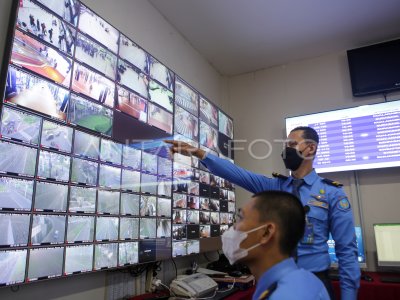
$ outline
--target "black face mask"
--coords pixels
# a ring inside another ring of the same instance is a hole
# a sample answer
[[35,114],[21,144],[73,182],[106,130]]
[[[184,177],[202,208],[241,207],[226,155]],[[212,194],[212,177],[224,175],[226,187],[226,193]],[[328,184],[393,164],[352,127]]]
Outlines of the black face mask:
[[286,168],[295,171],[299,168],[301,164],[304,159],[301,154],[303,153],[294,149],[296,148],[286,147],[283,151],[281,155]]

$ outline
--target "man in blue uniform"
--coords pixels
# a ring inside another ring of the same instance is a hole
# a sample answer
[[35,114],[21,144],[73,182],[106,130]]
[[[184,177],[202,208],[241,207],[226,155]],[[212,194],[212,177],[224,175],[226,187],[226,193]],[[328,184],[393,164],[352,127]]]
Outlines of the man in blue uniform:
[[305,224],[305,215],[304,210],[297,197],[289,193],[280,191],[266,191],[254,195],[239,211],[234,225],[222,235],[223,250],[231,264],[239,262],[247,265],[257,280],[257,286],[252,300],[274,299],[295,300],[328,300],[329,296],[322,282],[311,272],[298,267],[291,255],[304,232]]
[[297,127],[290,132],[282,156],[285,166],[292,171],[289,177],[277,174],[272,178],[250,172],[216,156],[182,142],[174,141],[166,141],[172,145],[171,150],[172,154],[178,152],[185,155],[192,155],[200,158],[202,163],[214,174],[230,181],[253,193],[269,190],[278,190],[290,192],[298,196],[306,210],[306,220],[305,233],[297,248],[297,262],[300,267],[313,272],[322,280],[333,300],[333,290],[328,275],[330,263],[327,241],[330,231],[335,242],[335,248],[339,263],[339,267],[341,294],[341,299],[345,300],[356,299],[360,276],[360,271],[357,259],[357,249],[353,217],[349,201],[339,183],[319,177],[313,168],[313,159],[316,153],[319,140],[317,132],[309,127]]

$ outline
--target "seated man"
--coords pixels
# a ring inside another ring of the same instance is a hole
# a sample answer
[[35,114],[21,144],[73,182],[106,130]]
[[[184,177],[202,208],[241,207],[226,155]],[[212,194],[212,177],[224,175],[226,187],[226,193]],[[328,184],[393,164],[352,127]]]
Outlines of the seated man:
[[240,209],[234,225],[222,235],[223,250],[230,263],[240,262],[247,265],[257,280],[257,286],[252,300],[274,299],[297,300],[329,299],[329,295],[321,281],[309,271],[299,268],[291,256],[304,233],[305,223],[305,213],[303,207],[297,197],[289,193],[280,191],[265,191],[256,194]]

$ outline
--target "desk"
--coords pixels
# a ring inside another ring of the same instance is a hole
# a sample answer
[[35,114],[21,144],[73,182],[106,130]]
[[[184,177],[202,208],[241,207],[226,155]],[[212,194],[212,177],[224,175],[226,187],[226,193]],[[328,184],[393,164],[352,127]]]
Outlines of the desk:
[[[380,277],[400,277],[400,274],[387,273],[367,272],[363,272],[363,274],[367,274],[374,280],[370,282],[362,279],[360,281],[360,287],[358,291],[358,300],[378,300],[382,299],[387,300],[400,300],[400,283],[385,283],[380,281]],[[335,294],[336,300],[340,300],[340,292],[339,281],[332,281],[333,286]]]

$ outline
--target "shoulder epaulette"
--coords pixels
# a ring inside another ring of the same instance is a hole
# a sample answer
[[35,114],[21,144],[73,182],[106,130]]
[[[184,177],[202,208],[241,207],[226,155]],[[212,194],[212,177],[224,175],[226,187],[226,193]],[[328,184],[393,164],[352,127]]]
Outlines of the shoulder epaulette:
[[343,184],[337,181],[334,181],[330,179],[324,178],[323,177],[322,181],[330,185],[332,185],[336,187],[342,187],[343,185]]
[[283,179],[285,180],[289,178],[288,177],[279,173],[275,172],[273,172],[272,175],[273,177]]

